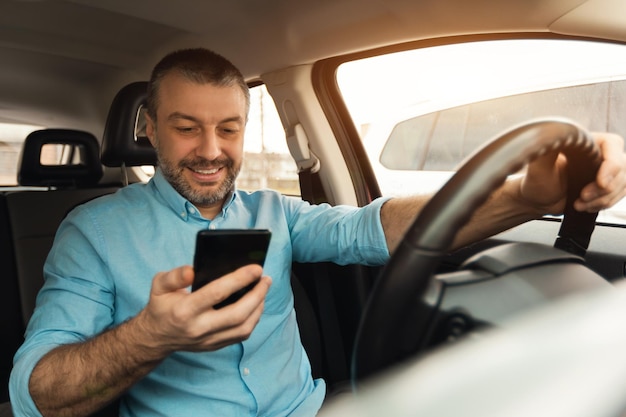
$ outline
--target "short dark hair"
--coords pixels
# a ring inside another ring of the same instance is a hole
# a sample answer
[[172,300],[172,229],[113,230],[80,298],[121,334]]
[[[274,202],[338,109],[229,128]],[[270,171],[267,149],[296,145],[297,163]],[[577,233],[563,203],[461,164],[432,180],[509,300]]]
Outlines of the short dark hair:
[[194,48],[174,51],[165,56],[154,68],[148,85],[147,98],[147,111],[151,118],[155,121],[158,104],[158,96],[161,80],[170,73],[176,72],[191,81],[201,84],[209,83],[218,86],[230,86],[239,85],[246,99],[246,115],[250,105],[250,96],[249,89],[242,74],[237,67],[224,57],[206,48]]

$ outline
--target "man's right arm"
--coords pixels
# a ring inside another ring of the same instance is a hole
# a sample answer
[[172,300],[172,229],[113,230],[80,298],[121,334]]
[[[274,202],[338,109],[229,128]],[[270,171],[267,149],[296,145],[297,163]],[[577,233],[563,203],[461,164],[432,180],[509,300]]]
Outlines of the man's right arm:
[[37,363],[29,380],[29,390],[32,398],[43,416],[67,416],[88,414],[101,408],[116,398],[155,367],[172,352],[180,350],[191,351],[211,351],[247,339],[260,318],[271,279],[263,277],[260,284],[235,304],[216,310],[211,308],[233,292],[258,279],[263,271],[258,265],[249,265],[192,293],[186,289],[193,280],[193,270],[189,267],[183,267],[155,275],[148,304],[138,315],[118,326],[84,342],[59,346],[48,353]]
[[137,331],[137,317],[115,328],[93,338],[85,342],[59,346],[44,356],[34,368],[29,381],[29,390],[32,398],[43,416],[70,415],[87,415],[98,410],[114,400],[133,384],[148,373],[164,359],[163,353],[144,344]]

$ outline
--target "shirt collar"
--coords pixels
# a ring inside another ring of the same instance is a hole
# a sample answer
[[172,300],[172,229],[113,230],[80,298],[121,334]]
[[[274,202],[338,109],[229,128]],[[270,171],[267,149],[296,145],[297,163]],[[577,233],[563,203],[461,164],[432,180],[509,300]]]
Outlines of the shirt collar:
[[[191,217],[201,217],[199,210],[190,202],[177,192],[164,176],[160,168],[157,168],[155,174],[151,180],[158,193],[162,196],[168,206],[180,217],[186,221]],[[232,205],[236,198],[237,192],[233,191],[226,198],[226,202],[222,207],[221,212],[221,216],[225,216],[228,210]]]

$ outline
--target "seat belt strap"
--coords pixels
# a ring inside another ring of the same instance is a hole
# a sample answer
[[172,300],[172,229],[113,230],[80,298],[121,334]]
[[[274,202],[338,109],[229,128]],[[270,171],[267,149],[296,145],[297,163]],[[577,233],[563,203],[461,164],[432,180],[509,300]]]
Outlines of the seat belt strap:
[[[348,380],[349,371],[345,354],[344,345],[338,322],[338,315],[329,276],[329,272],[326,263],[312,263],[314,284],[317,299],[318,311],[328,374],[330,380],[337,383]],[[311,169],[304,169],[299,172],[302,199],[313,204],[319,199],[321,184],[316,173],[313,173]]]
[[[330,382],[338,383],[347,380],[349,374],[342,336],[340,331],[336,306],[328,272],[327,264],[323,263],[312,263],[314,284],[316,294],[319,320],[321,329],[326,368]],[[324,192],[318,172],[320,167],[319,159],[310,151],[308,138],[301,124],[297,123],[293,126],[287,138],[288,147],[297,165],[302,199],[312,204],[318,204],[325,201]]]

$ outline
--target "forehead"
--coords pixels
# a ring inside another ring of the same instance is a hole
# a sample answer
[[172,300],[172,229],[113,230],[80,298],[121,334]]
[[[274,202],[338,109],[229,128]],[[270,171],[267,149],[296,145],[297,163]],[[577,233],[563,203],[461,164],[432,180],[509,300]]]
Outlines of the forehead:
[[244,93],[238,85],[220,86],[208,83],[199,83],[188,79],[179,74],[168,74],[161,81],[158,93],[158,104],[157,113],[160,119],[174,113],[181,113],[200,118],[224,116],[230,118],[238,116],[245,119],[246,113],[246,102]]

